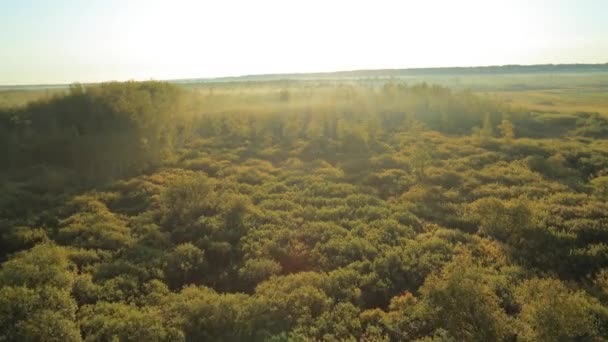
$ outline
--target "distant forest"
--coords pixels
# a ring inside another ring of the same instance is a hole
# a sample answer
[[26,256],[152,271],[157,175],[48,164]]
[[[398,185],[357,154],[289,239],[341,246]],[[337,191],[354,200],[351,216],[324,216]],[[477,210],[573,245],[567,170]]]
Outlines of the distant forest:
[[[276,74],[250,75],[235,77],[226,77],[207,79],[213,81],[256,81],[290,79],[330,79],[353,78],[376,78],[418,76],[455,76],[498,75],[521,74],[547,74],[582,73],[604,73],[608,72],[608,63],[604,64],[556,64],[534,65],[515,65],[493,66],[459,67],[421,68],[393,69],[361,70],[330,72],[308,73]],[[206,79],[186,79],[184,80],[175,80],[179,82],[189,83],[195,81],[202,81]]]
[[[262,74],[211,78],[197,78],[165,80],[172,83],[185,84],[223,82],[291,80],[312,80],[362,78],[376,78],[436,76],[477,76],[541,74],[566,74],[589,73],[608,73],[608,63],[604,64],[560,64],[526,65],[483,66],[469,67],[410,68],[402,69],[383,69],[306,73]],[[63,89],[68,88],[68,84],[12,85],[0,85],[0,90],[30,89]]]

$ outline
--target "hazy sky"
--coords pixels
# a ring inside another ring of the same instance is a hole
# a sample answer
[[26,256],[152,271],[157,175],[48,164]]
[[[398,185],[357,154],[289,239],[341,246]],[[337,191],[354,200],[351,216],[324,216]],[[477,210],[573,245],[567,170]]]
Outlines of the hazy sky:
[[222,76],[267,73],[328,71],[360,69],[553,63],[608,63],[608,0],[426,0],[422,1],[290,0],[265,1],[243,0],[188,1],[182,0],[159,1],[151,0],[0,0],[0,84],[60,83],[134,79],[161,79]]

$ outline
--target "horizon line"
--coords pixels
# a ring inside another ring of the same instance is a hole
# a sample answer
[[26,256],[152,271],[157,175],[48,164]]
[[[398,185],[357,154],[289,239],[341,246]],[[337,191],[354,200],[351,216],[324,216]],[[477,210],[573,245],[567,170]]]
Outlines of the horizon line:
[[426,67],[404,68],[357,69],[311,72],[294,72],[272,73],[247,74],[210,77],[192,77],[168,79],[156,79],[152,78],[144,79],[128,79],[121,81],[108,79],[103,81],[83,82],[78,81],[66,83],[35,83],[13,84],[0,84],[0,89],[5,88],[12,89],[24,87],[59,88],[68,86],[72,84],[92,85],[111,82],[146,81],[159,81],[189,83],[186,81],[196,81],[211,82],[215,81],[224,82],[229,82],[233,80],[244,79],[244,82],[251,78],[272,77],[286,77],[273,80],[290,80],[289,77],[309,75],[313,75],[317,76],[348,73],[367,72],[383,72],[406,71],[429,71],[469,69],[487,69],[498,68],[521,67],[525,68],[538,67],[553,67],[582,66],[590,67],[597,66],[601,67],[604,66],[608,67],[608,62],[605,63],[557,63],[535,64],[514,64],[492,65],[462,66]]

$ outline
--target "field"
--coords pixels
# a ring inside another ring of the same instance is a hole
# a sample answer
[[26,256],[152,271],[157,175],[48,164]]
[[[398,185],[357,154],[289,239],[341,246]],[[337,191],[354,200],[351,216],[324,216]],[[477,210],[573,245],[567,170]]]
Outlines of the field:
[[501,91],[493,93],[505,99],[509,103],[540,112],[557,113],[572,114],[580,112],[596,112],[606,116],[608,112],[608,101],[606,94],[608,87],[603,88],[599,87],[579,87],[575,88],[567,89],[562,88],[530,91]]
[[540,79],[541,84],[527,86],[523,89],[512,89],[506,88],[490,92],[498,96],[511,104],[532,110],[545,113],[550,113],[573,114],[581,112],[596,112],[604,115],[608,115],[608,98],[606,95],[608,92],[608,75],[601,74],[593,76],[583,75],[557,76],[547,79]]
[[0,206],[0,340],[133,341],[599,341],[608,339],[608,73],[449,75],[387,77],[108,83],[52,89],[4,89],[0,93]]

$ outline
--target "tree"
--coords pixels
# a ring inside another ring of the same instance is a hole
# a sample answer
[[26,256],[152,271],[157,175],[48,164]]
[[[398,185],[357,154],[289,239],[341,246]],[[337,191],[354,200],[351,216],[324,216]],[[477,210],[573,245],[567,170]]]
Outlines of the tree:
[[482,127],[480,132],[482,141],[485,141],[493,136],[494,133],[489,114],[485,114],[483,118],[483,122]]
[[169,217],[179,220],[186,220],[193,217],[195,218],[202,213],[210,214],[214,208],[213,199],[215,194],[214,189],[214,183],[204,173],[198,173],[193,175],[180,177],[171,182],[166,189],[162,191],[160,199],[162,204],[166,210]]
[[177,246],[172,252],[168,254],[165,269],[165,277],[169,285],[173,288],[179,288],[184,285],[193,284],[197,283],[204,277],[205,263],[204,252],[190,243],[185,243]]
[[593,340],[598,338],[598,327],[594,318],[594,312],[599,304],[582,291],[573,291],[560,281],[555,279],[540,279],[536,278],[524,282],[516,291],[516,298],[521,307],[518,317],[520,324],[518,330],[518,337],[524,341],[552,341]]
[[[421,133],[424,131],[425,127],[424,123],[418,120],[414,114],[410,112],[410,113],[406,114],[405,126],[407,131],[413,136],[417,138],[420,137]],[[395,127],[390,127],[393,128]]]
[[18,253],[9,260],[2,264],[2,268],[0,271],[0,284],[6,286],[24,286],[30,288],[36,288],[44,286],[50,286],[67,290],[71,289],[74,277],[67,255],[66,251],[62,248],[49,243],[45,243],[36,246],[29,250]]
[[361,322],[359,316],[360,310],[352,304],[343,302],[337,304],[330,309],[326,311],[311,324],[302,325],[294,329],[294,335],[299,335],[306,338],[306,340],[355,341],[361,336],[362,330]]
[[83,195],[74,198],[69,204],[74,214],[60,221],[60,227],[58,236],[58,240],[64,244],[86,248],[96,249],[115,250],[131,245],[133,241],[130,230],[127,226],[127,222],[121,217],[111,212],[103,202],[91,196]]
[[381,316],[380,320],[387,329],[389,334],[393,336],[393,340],[416,340],[430,334],[435,328],[435,317],[436,313],[433,307],[429,306],[427,302],[419,299],[409,292],[404,292],[403,294],[393,297],[390,303],[388,313]]
[[65,317],[60,313],[47,309],[43,309],[36,312],[25,320],[16,324],[16,329],[19,331],[17,340],[29,342],[41,341],[56,342],[75,342],[82,341],[79,328],[74,321]]
[[591,180],[590,183],[593,188],[593,194],[599,198],[603,200],[608,200],[608,176],[601,176]]
[[74,278],[65,250],[49,243],[34,246],[31,250],[18,253],[2,265],[0,272],[0,324],[3,328],[0,332],[0,339],[4,340],[27,341],[81,341],[78,328],[74,321],[77,307],[75,300],[71,297],[70,293]]
[[150,307],[140,309],[134,306],[120,303],[114,303],[100,302],[94,305],[86,305],[82,307],[79,313],[82,333],[85,341],[142,341],[163,342],[184,341],[184,334],[177,328],[170,325],[168,321],[163,318],[159,309]]
[[243,282],[247,283],[251,287],[269,278],[273,275],[279,274],[282,269],[281,265],[277,262],[273,260],[267,259],[250,259],[245,262],[242,268],[239,269],[239,275]]
[[473,211],[473,215],[479,221],[479,233],[490,236],[502,241],[517,241],[523,230],[531,228],[532,224],[533,215],[529,204],[522,200],[518,200],[502,201],[496,198],[489,197],[478,200],[470,205]]
[[268,321],[269,309],[264,303],[250,296],[242,294],[219,294],[211,289],[204,287],[187,286],[180,293],[166,297],[162,304],[163,310],[170,319],[170,323],[178,326],[183,333],[187,341],[266,341],[271,334],[270,330],[280,325],[280,320]]
[[512,331],[507,314],[500,305],[500,301],[487,275],[488,271],[474,264],[469,256],[461,256],[449,264],[439,273],[429,276],[420,290],[423,299],[435,312],[437,322],[441,322],[439,327],[446,329],[456,339],[466,341],[498,341],[507,339],[512,335]]
[[73,83],[69,85],[69,94],[72,96],[81,96],[85,93],[85,89],[83,85],[82,84],[77,82],[78,83]]
[[509,120],[503,119],[500,125],[499,124],[499,129],[503,138],[506,142],[510,142],[514,137],[514,127],[512,123]]
[[324,287],[327,283],[327,276],[323,274],[311,272],[300,272],[286,276],[274,277],[269,280],[258,285],[255,292],[256,302],[259,308],[264,308],[267,313],[265,319],[269,320],[277,330],[289,330],[301,324],[312,324],[311,320],[321,315],[331,307],[331,300],[324,291]]
[[429,164],[432,160],[431,155],[427,152],[426,147],[422,146],[418,146],[415,150],[410,158],[414,171],[416,178],[418,182],[423,182],[426,178],[426,170]]

